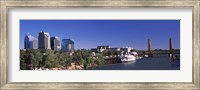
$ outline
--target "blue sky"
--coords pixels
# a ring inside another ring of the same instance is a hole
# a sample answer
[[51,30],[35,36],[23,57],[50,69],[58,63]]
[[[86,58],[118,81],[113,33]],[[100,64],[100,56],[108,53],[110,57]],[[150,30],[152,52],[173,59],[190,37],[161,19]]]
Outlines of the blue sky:
[[41,31],[49,32],[51,37],[52,36],[57,36],[63,39],[72,38],[75,42],[75,49],[79,49],[83,48],[87,49],[94,48],[99,45],[109,45],[112,47],[122,47],[127,46],[132,47],[136,49],[144,50],[147,49],[147,40],[150,39],[152,43],[152,48],[155,49],[168,49],[169,47],[169,39],[171,36],[173,43],[173,48],[178,49],[180,48],[180,20],[20,20],[20,49],[24,48],[24,38],[25,36],[28,32],[33,36],[37,38],[38,37],[38,33]]

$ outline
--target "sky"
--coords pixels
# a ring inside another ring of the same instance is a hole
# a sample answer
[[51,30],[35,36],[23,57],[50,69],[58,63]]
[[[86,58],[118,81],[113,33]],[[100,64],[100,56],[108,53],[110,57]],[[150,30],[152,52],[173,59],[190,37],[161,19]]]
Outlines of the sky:
[[27,33],[29,33],[33,36],[37,38],[40,31],[49,32],[50,36],[57,36],[62,39],[67,39],[69,38],[74,40],[75,45],[75,49],[88,49],[95,48],[100,45],[110,45],[110,47],[127,47],[125,46],[131,47],[138,50],[147,50],[148,44],[148,39],[150,39],[152,44],[152,49],[169,49],[169,39],[171,36],[173,44],[173,48],[178,49],[180,49],[180,20],[20,20],[20,49],[24,49],[24,38]]

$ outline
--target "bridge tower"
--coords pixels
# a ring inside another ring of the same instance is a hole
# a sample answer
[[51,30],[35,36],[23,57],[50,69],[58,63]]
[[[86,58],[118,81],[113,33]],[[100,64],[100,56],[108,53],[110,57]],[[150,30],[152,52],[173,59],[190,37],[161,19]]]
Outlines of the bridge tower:
[[150,40],[148,38],[148,57],[153,57],[152,49],[152,45]]
[[174,58],[174,54],[172,46],[172,39],[170,37],[169,42],[169,55],[170,59],[173,59]]

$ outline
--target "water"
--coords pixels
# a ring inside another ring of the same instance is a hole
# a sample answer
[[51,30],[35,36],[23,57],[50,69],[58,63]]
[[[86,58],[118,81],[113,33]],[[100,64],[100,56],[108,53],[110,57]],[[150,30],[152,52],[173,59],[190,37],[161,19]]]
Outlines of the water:
[[135,61],[131,62],[123,63],[112,64],[100,66],[89,68],[89,70],[180,70],[180,59],[176,59],[172,62],[170,62],[169,57],[165,56],[167,55],[163,56],[162,55],[160,56],[155,56],[152,58],[145,58],[139,59]]

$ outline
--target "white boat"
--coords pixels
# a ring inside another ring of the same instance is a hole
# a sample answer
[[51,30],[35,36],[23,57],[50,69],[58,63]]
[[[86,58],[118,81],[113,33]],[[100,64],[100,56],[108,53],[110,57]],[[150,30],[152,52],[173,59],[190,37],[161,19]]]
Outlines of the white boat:
[[144,55],[144,57],[148,58],[148,55]]
[[124,54],[121,54],[120,59],[121,57],[121,62],[129,62],[137,60],[135,59],[137,58],[133,55],[129,53],[127,54],[128,53]]

